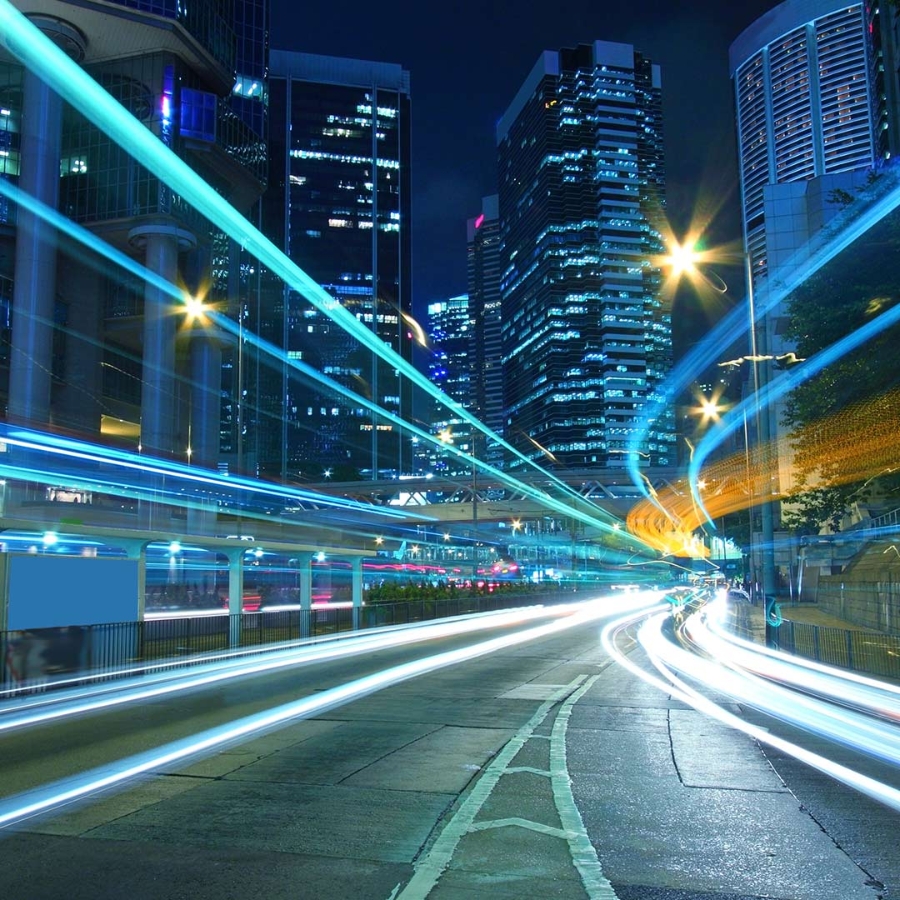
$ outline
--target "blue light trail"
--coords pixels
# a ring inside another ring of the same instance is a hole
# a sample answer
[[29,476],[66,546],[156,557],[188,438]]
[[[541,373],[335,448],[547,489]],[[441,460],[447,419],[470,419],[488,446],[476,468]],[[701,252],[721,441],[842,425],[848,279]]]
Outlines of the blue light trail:
[[[582,499],[567,484],[526,457],[489,429],[458,402],[441,392],[409,362],[385,345],[375,332],[361,322],[304,272],[142,124],[6,0],[0,0],[0,43],[58,94],[98,127],[223,232],[235,241],[366,348],[393,367],[400,374],[525,464],[543,475],[567,496]],[[553,509],[603,530],[612,531],[611,523],[574,510],[543,492],[530,489],[532,497],[546,503]],[[452,452],[469,464],[520,489],[526,487],[482,460],[453,447]],[[435,437],[424,432],[414,432],[434,443]]]
[[[117,102],[7,1],[0,0],[0,43],[75,107],[211,221],[364,346],[389,364],[418,387],[543,476],[575,502],[584,500],[566,483],[517,451],[449,396],[438,390],[429,380],[379,338],[317,284]],[[520,482],[516,478],[414,426],[296,360],[289,360],[281,350],[240,328],[227,317],[217,314],[207,314],[217,325],[232,334],[242,336],[273,357],[424,440],[438,446],[552,510],[609,533],[616,533],[642,549],[642,541],[614,528],[612,523]],[[1,188],[8,197],[16,196],[36,212],[76,239],[109,257],[137,276],[150,279],[154,285],[183,304],[189,299],[185,292],[169,284],[53,211],[6,185]]]

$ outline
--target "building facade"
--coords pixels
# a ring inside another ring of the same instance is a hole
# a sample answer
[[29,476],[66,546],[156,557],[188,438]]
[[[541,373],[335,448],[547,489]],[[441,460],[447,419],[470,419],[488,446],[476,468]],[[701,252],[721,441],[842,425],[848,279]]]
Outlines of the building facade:
[[[427,304],[430,357],[428,364],[429,375],[433,384],[466,409],[472,411],[473,384],[476,368],[473,364],[472,349],[478,341],[474,331],[474,324],[469,297],[462,295]],[[471,425],[446,405],[435,402],[431,418],[431,429],[441,440],[467,453],[473,453],[474,435]],[[461,469],[453,453],[443,454],[435,447],[430,452],[432,470],[446,474],[455,474],[459,471],[468,471],[468,467]]]
[[[786,0],[748,27],[730,46],[730,68],[734,85],[744,239],[755,283],[767,273],[772,252],[798,249],[822,220],[820,195],[853,186],[846,174],[869,169],[890,155],[887,97],[871,77],[880,66],[871,36],[881,27],[868,20],[865,5],[827,0]],[[767,228],[766,202],[781,199],[793,209],[780,211],[795,218],[791,224],[798,234],[777,236],[770,220]],[[780,191],[769,186],[807,183],[821,178],[812,197],[812,212],[797,208],[798,196],[803,204],[803,189]]]
[[[471,363],[471,378],[470,409],[496,434],[503,435],[503,381],[500,277],[501,275],[499,201],[497,194],[483,198],[481,213],[467,222],[467,285],[472,324],[470,357]],[[478,451],[488,462],[498,465],[504,461],[501,448],[488,441],[486,446],[479,444]]]
[[[305,271],[394,350],[410,360],[411,262],[409,168],[410,164],[410,76],[398,65],[272,50],[270,65],[270,187],[264,201],[263,230]],[[404,442],[397,427],[338,391],[330,391],[288,369],[276,412],[284,411],[283,445],[286,449],[288,471],[315,475],[317,469],[341,466],[374,477],[404,470]],[[377,360],[297,293],[275,291],[263,316],[289,355],[322,372],[348,392],[366,397],[393,414],[405,414],[409,407],[409,388],[392,368]]]
[[[4,200],[0,207],[1,389],[9,421],[59,428],[91,438],[104,434],[133,443],[147,453],[215,466],[219,458],[221,409],[221,341],[184,328],[168,294],[121,271],[65,240],[33,214]],[[251,210],[265,183],[265,87],[268,0],[204,0],[188,5],[171,2],[107,2],[100,7],[71,2],[20,2],[14,4],[143,124],[245,214]],[[171,190],[16,61],[0,59],[0,167],[3,177],[171,282],[221,300],[229,273],[221,270],[223,240]],[[238,84],[255,87],[238,96]]]
[[[664,250],[659,228],[665,182],[659,69],[630,45],[600,42],[543,53],[497,126],[504,389],[504,427],[506,439],[530,459],[573,467],[625,467],[630,439],[638,431],[644,405],[655,400],[671,365],[671,313],[660,293],[660,272],[650,262]],[[670,410],[652,423],[639,453],[641,465],[665,466],[674,463],[674,416]]]

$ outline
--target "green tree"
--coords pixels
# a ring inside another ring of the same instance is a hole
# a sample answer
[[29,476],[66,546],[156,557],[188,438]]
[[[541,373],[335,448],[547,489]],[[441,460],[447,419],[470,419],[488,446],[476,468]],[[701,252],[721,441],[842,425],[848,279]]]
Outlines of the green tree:
[[[817,533],[823,525],[836,532],[851,502],[879,493],[886,496],[898,495],[900,481],[889,469],[868,479],[863,485],[847,483],[840,464],[821,451],[841,414],[854,404],[883,395],[900,385],[896,349],[900,335],[900,325],[884,329],[870,341],[833,363],[797,389],[788,397],[784,422],[794,432],[796,494],[791,500],[793,507],[784,514],[783,521],[791,529],[801,533]],[[900,213],[893,213],[877,224],[794,291],[787,301],[787,338],[795,342],[799,358],[810,358],[880,315],[900,300],[900,274],[895,263],[900,251]]]

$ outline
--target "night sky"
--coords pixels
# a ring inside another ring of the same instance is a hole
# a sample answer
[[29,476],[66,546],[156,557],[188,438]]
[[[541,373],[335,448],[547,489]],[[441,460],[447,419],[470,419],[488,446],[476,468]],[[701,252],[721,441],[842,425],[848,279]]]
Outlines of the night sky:
[[[710,244],[739,240],[738,196],[733,107],[728,68],[728,46],[746,26],[777,4],[774,0],[741,0],[736,4],[712,0],[575,0],[535,3],[507,0],[443,4],[418,0],[373,3],[344,0],[308,4],[290,0],[272,0],[271,44],[277,48],[398,63],[411,72],[414,308],[419,316],[427,302],[466,292],[466,220],[480,212],[481,197],[496,191],[495,126],[541,52],[599,39],[630,43],[661,66],[666,150],[668,214],[677,232],[698,216],[710,221]],[[680,293],[676,301],[676,353],[723,311],[727,298],[704,312]],[[725,272],[736,298],[742,295],[735,272]]]

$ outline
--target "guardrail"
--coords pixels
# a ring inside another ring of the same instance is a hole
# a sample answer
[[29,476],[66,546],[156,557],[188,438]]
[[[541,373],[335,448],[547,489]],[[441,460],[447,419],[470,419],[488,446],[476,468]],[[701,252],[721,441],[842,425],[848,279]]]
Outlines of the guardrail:
[[[0,633],[0,691],[20,693],[43,691],[58,685],[117,678],[132,674],[135,667],[146,673],[205,662],[211,652],[228,650],[232,634],[240,636],[238,650],[307,639],[312,642],[321,637],[354,630],[354,609],[350,607],[314,607],[308,610],[288,609],[193,617],[176,617],[141,621]],[[510,593],[469,597],[414,600],[373,604],[361,607],[359,619],[361,629],[399,625],[502,609],[572,601],[572,591],[558,594]]]

